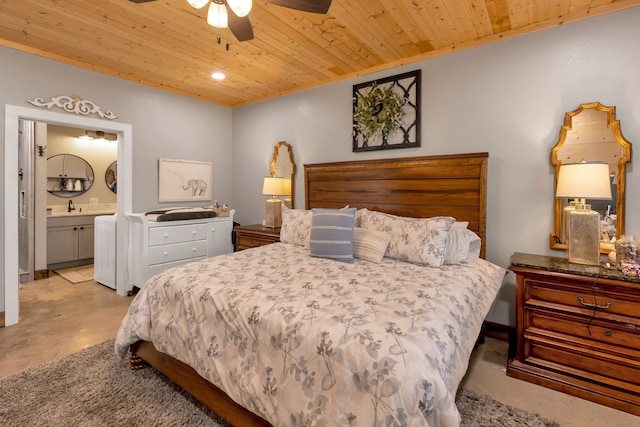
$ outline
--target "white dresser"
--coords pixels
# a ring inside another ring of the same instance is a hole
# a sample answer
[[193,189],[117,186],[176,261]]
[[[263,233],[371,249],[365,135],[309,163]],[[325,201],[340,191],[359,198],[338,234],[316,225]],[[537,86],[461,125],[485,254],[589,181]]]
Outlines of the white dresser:
[[229,253],[233,251],[231,237],[233,225],[233,209],[229,217],[218,217],[212,218],[161,222],[149,221],[144,213],[128,215],[130,223],[129,245],[132,254],[129,258],[130,286],[142,287],[147,279],[158,273],[171,267],[207,257]]

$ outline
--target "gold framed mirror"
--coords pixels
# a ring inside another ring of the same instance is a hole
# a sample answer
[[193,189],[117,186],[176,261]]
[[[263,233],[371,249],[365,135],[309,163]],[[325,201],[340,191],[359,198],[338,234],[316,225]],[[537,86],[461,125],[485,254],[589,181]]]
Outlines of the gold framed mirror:
[[296,166],[291,145],[284,141],[280,141],[274,146],[274,150],[270,167],[270,175],[273,177],[282,177],[287,179],[286,189],[290,189],[290,196],[285,196],[284,203],[287,207],[294,209],[295,178]]
[[[593,210],[598,211],[605,222],[600,246],[602,254],[613,250],[612,237],[619,238],[624,232],[625,210],[626,164],[630,162],[632,144],[623,137],[615,112],[615,106],[605,106],[597,102],[580,104],[576,110],[565,113],[564,125],[561,127],[559,139],[551,151],[551,163],[555,168],[554,198],[561,164],[587,162],[602,162],[608,164],[611,178],[612,200],[587,200]],[[550,237],[550,248],[567,250],[564,226],[563,210],[570,202],[565,198],[555,198],[554,221],[554,230]]]

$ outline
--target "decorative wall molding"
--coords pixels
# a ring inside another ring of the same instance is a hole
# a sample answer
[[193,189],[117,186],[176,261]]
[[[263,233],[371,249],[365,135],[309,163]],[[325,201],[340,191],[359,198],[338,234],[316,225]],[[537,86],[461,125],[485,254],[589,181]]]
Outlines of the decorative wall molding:
[[112,120],[118,118],[110,111],[103,112],[101,108],[91,101],[82,99],[77,95],[69,96],[63,95],[61,96],[53,97],[50,101],[46,101],[42,98],[37,98],[27,101],[31,104],[38,107],[45,107],[50,110],[53,107],[58,107],[68,112],[85,115],[91,114],[95,114],[102,118]]

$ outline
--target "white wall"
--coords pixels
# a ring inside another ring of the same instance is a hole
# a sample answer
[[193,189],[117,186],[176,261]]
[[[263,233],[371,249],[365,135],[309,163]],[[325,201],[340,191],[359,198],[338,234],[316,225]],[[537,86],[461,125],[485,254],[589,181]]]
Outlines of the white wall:
[[[282,139],[292,144],[299,173],[296,182],[296,207],[304,207],[303,164],[332,161],[484,151],[489,151],[488,191],[487,258],[505,268],[513,251],[564,256],[564,252],[549,250],[549,234],[553,231],[554,173],[550,165],[550,149],[556,144],[565,112],[573,110],[583,103],[596,101],[616,106],[623,133],[629,141],[640,143],[640,58],[637,54],[640,37],[640,6],[543,31],[435,58],[382,73],[375,74],[236,109],[233,113],[233,149],[234,193],[245,196],[235,200],[238,221],[246,225],[262,221],[265,197],[261,195],[261,178],[267,174],[273,144]],[[361,153],[351,152],[351,96],[353,84],[417,69],[422,69],[422,147],[418,148]],[[627,234],[640,234],[640,200],[633,196],[640,191],[639,176],[632,164],[627,171]],[[514,324],[514,276],[510,274],[489,319],[500,324]],[[635,153],[632,162],[637,164],[640,159]]]

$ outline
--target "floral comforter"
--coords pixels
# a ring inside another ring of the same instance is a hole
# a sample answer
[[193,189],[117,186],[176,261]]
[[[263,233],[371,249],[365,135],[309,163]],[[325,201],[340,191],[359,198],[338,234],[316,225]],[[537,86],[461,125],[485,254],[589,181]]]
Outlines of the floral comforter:
[[506,270],[481,259],[472,267],[459,266],[425,267],[385,258],[380,265],[358,259],[352,264],[308,256],[308,249],[284,243],[270,245],[207,259],[172,268],[149,279],[135,298],[119,329],[115,346],[116,353],[124,358],[130,345],[138,340],[151,341],[157,349],[186,363],[241,405],[277,426],[459,426],[460,419],[455,403],[455,396],[483,321],[501,285]]

